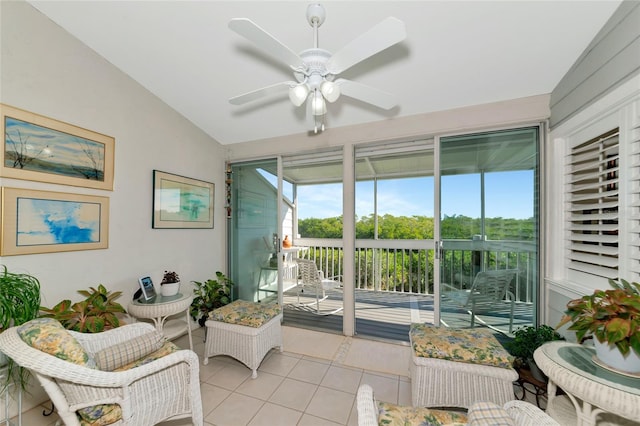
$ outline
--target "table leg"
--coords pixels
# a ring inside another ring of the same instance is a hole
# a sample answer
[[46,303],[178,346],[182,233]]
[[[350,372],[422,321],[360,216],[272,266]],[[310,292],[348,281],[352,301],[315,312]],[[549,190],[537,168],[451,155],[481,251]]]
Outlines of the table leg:
[[188,308],[186,311],[186,324],[188,335],[190,348],[193,352],[192,333],[190,323],[190,319],[189,310]]

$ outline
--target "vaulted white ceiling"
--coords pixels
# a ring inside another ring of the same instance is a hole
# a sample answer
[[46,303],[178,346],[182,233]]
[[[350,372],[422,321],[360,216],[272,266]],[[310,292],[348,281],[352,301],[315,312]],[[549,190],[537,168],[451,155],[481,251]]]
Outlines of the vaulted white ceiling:
[[[408,39],[346,71],[342,76],[394,94],[399,105],[388,112],[344,96],[329,106],[325,124],[332,128],[473,105],[550,93],[619,5],[620,1],[513,1],[324,1],[326,20],[319,30],[319,47],[334,52],[388,16],[393,16],[405,22]],[[44,1],[29,0],[32,5],[116,66],[222,144],[228,144],[293,134],[308,134],[305,107],[295,108],[285,94],[242,106],[233,106],[227,101],[231,97],[292,78],[290,70],[258,49],[226,26],[231,18],[248,17],[297,53],[313,46],[313,32],[306,19],[307,1]]]

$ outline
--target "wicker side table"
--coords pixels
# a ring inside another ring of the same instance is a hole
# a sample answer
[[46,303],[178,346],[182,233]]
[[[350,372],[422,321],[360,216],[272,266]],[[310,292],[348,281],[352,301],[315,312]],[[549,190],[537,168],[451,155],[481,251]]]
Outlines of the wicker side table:
[[[193,299],[193,295],[184,295],[180,293],[173,296],[166,296],[158,295],[153,300],[149,301],[133,300],[128,307],[128,313],[137,318],[150,319],[152,320],[157,330],[164,335],[167,339],[171,340],[182,335],[186,332],[188,334],[190,349],[193,350],[191,327],[189,313],[189,308]],[[169,317],[182,313],[185,312],[185,320],[179,320],[167,321]]]
[[[537,364],[549,378],[547,412],[561,424],[594,425],[601,422],[619,425],[640,425],[640,378],[632,377],[616,373],[603,368],[594,363],[592,359],[595,351],[591,348],[573,343],[558,341],[544,344],[534,352],[534,358]],[[562,388],[566,395],[556,396],[557,387]]]

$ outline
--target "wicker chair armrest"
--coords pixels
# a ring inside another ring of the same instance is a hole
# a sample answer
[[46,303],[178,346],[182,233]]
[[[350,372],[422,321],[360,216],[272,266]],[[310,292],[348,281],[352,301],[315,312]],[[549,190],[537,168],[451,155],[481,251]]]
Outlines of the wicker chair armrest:
[[373,390],[370,385],[364,384],[358,388],[357,395],[357,414],[358,426],[378,426],[378,411],[376,406],[376,402],[374,397]]

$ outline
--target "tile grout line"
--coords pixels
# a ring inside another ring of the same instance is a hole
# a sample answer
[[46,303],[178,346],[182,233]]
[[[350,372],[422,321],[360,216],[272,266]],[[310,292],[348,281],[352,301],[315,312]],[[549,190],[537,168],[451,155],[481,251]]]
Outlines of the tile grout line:
[[348,336],[343,339],[343,341],[338,349],[336,355],[333,360],[333,362],[342,365],[350,349],[353,339],[352,337]]

